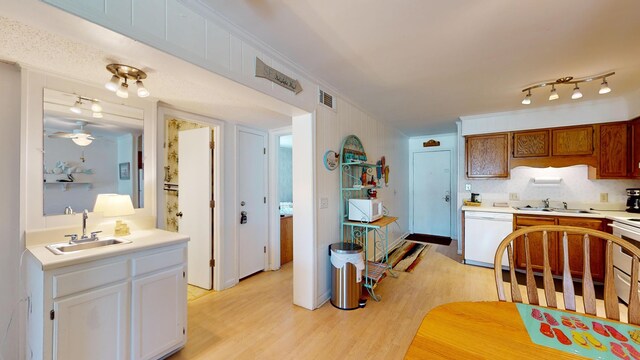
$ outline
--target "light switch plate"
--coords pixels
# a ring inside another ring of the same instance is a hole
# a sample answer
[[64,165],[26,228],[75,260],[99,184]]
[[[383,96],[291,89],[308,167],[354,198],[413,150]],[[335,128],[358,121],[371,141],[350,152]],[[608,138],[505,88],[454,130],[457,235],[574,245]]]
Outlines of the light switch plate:
[[324,197],[320,199],[320,209],[324,209],[328,208],[328,198]]
[[471,184],[467,183],[466,185],[465,183],[465,191],[471,191]]

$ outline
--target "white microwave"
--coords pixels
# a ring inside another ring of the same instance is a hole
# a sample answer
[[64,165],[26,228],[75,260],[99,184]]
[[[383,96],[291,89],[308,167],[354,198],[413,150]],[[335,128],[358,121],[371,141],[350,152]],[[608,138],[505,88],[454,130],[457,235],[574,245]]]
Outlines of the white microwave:
[[371,222],[381,218],[383,215],[383,205],[381,200],[377,199],[349,199],[348,214],[348,219],[352,221],[367,222]]

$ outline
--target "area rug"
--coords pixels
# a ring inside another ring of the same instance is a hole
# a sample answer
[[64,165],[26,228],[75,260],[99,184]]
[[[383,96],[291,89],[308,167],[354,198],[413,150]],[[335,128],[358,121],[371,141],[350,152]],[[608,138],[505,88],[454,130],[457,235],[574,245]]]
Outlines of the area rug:
[[400,245],[389,254],[389,262],[395,271],[412,272],[429,250],[431,246],[427,244],[421,244],[409,241],[403,241]]
[[188,288],[187,301],[189,302],[197,299],[214,292],[215,291],[203,289],[195,286],[189,285],[188,284]]
[[447,246],[451,244],[452,239],[450,237],[446,237],[434,235],[413,233],[404,238],[408,240],[420,242]]

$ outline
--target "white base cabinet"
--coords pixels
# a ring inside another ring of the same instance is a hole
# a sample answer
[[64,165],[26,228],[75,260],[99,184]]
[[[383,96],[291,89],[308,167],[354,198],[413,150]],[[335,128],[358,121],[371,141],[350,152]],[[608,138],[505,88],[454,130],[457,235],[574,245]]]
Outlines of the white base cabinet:
[[158,359],[178,350],[186,344],[187,253],[186,242],[49,270],[42,270],[42,265],[31,255],[27,261],[27,280],[29,294],[27,357],[35,359],[92,360]]

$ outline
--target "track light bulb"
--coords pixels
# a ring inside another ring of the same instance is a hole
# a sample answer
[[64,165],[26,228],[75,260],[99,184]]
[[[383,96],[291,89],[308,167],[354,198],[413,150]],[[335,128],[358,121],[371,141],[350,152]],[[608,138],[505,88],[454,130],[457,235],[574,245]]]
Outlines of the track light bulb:
[[137,80],[136,82],[137,90],[137,95],[140,97],[147,97],[150,95],[149,91],[145,88],[141,80]]
[[552,85],[551,94],[550,92],[549,100],[551,101],[556,100],[560,97],[559,96],[556,89],[555,90],[555,86]]
[[103,108],[102,107],[98,102],[94,100],[92,103],[91,108],[92,111],[97,113],[102,112]]
[[531,95],[530,90],[522,101],[521,103],[524,105],[529,105],[531,102]]
[[573,94],[572,92],[571,98],[575,100],[583,97],[583,95],[580,90],[576,83],[574,90],[573,88]]
[[69,110],[74,113],[79,114],[83,113],[80,107],[82,104],[83,103],[79,100],[77,100],[74,104]]
[[123,82],[117,90],[116,93],[117,96],[123,98],[128,98],[129,95],[128,90],[128,84],[125,82]]
[[120,83],[120,79],[118,76],[114,75],[113,75],[109,81],[105,84],[105,87],[109,90],[115,92],[118,90]]
[[603,78],[603,83],[602,81],[601,86],[599,90],[599,94],[606,94],[610,92],[611,92],[611,90],[605,78]]

